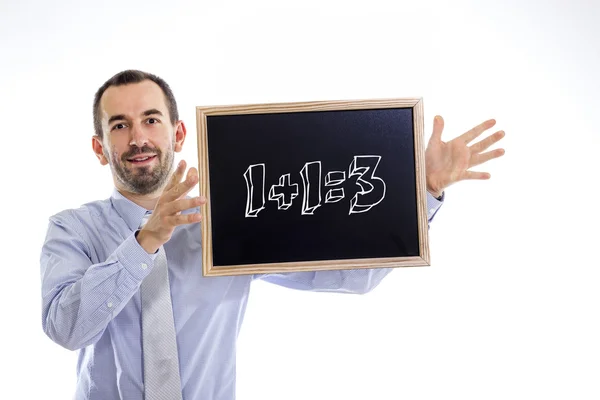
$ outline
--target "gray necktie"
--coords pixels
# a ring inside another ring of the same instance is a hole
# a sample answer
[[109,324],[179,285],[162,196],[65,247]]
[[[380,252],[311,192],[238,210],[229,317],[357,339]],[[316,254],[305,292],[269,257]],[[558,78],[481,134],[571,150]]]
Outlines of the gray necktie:
[[[165,249],[161,246],[155,259],[153,270],[144,279],[141,285],[143,359],[144,387],[144,400],[182,400],[182,395],[176,338],[171,300],[167,261]],[[148,212],[141,223],[142,227],[149,216]]]

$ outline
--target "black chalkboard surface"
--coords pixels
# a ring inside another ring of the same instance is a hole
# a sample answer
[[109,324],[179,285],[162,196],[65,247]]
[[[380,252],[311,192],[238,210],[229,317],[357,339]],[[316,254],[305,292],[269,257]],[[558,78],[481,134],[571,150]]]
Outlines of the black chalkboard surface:
[[209,199],[202,211],[203,274],[209,276],[316,270],[429,265],[425,191],[422,99],[335,101],[204,107],[197,107],[200,185],[200,193]]

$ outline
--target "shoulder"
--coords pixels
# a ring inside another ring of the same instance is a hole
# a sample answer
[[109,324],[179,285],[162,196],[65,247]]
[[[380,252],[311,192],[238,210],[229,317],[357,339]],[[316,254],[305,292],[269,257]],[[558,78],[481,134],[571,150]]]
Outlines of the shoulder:
[[69,227],[81,233],[85,226],[88,225],[97,219],[101,219],[107,216],[111,208],[111,203],[110,199],[106,199],[102,200],[98,200],[86,203],[76,208],[65,209],[50,216],[49,219],[50,223],[60,225],[65,227]]

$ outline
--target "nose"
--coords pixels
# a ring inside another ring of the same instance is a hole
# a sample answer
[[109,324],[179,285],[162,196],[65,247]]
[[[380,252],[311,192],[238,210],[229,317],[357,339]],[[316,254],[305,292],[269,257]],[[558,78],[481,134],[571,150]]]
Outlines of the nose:
[[132,146],[142,147],[148,143],[148,138],[142,127],[138,123],[134,123],[130,131],[130,141],[129,145]]

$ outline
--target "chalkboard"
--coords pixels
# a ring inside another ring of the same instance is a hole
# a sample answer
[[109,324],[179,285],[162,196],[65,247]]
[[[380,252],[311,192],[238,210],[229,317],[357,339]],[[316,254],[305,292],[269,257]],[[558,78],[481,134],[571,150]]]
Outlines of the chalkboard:
[[208,276],[383,267],[420,266],[429,265],[428,230],[426,211],[422,98],[401,98],[378,100],[336,101],[197,107],[197,116],[200,193],[209,200],[202,208],[201,230],[203,251],[203,275]]

